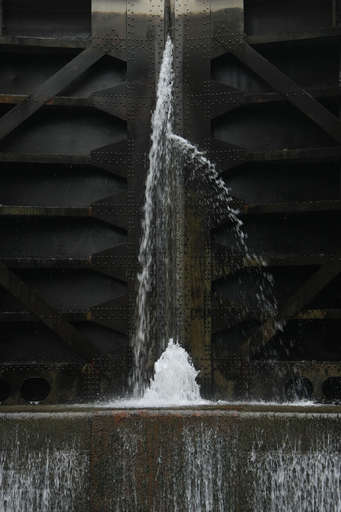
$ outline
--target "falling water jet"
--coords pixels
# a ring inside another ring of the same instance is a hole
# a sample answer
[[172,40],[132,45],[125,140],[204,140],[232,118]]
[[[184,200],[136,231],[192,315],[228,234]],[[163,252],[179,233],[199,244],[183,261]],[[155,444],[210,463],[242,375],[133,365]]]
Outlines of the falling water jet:
[[[230,223],[234,241],[234,245],[240,260],[240,269],[245,264],[251,261],[258,266],[253,268],[257,271],[258,285],[256,296],[259,311],[262,315],[262,319],[269,318],[275,319],[278,312],[277,302],[273,294],[273,276],[264,270],[266,263],[262,257],[250,252],[247,242],[247,235],[243,229],[243,223],[239,216],[239,210],[230,205],[234,199],[231,195],[231,190],[220,176],[214,164],[197,147],[181,136],[171,133],[169,137],[173,144],[173,149],[183,155],[187,160],[190,170],[187,182],[190,184],[192,180],[198,181],[205,185],[213,192],[213,198],[207,199],[207,203],[208,209],[213,210],[215,218],[215,222],[219,223],[228,220]],[[280,324],[276,324],[276,328],[280,328]]]
[[[170,144],[168,134],[172,132],[173,105],[173,45],[169,36],[165,46],[158,83],[156,105],[152,118],[152,132],[151,139],[152,143],[149,155],[149,167],[146,180],[145,195],[145,203],[143,209],[142,234],[138,258],[141,270],[138,276],[138,288],[136,308],[136,330],[133,342],[133,354],[134,362],[131,380],[134,397],[142,396],[148,380],[148,369],[151,365],[156,334],[153,330],[153,315],[157,315],[159,326],[157,340],[166,340],[170,338],[169,325],[167,320],[172,314],[174,307],[172,300],[172,294],[167,292],[171,286],[170,282],[173,278],[171,260],[172,251],[170,245],[172,241],[172,206],[171,195],[173,187],[170,165]],[[152,303],[151,293],[157,284],[158,291],[157,304]],[[159,351],[166,348],[160,343]]]
[[200,388],[196,380],[199,373],[194,367],[186,350],[171,338],[166,349],[155,364],[154,369],[154,376],[150,381],[149,385],[145,392],[141,402],[142,405],[159,406],[164,404],[168,405],[201,405],[209,402],[201,399],[200,392]]
[[[149,167],[146,180],[145,203],[143,208],[142,235],[138,259],[142,271],[138,275],[138,288],[136,310],[136,330],[133,342],[133,351],[134,361],[131,381],[134,398],[141,398],[146,390],[153,362],[165,348],[165,339],[178,338],[176,330],[177,325],[175,304],[177,283],[176,266],[176,246],[177,234],[175,197],[184,165],[187,163],[191,169],[191,176],[202,181],[213,193],[213,201],[208,203],[218,220],[227,219],[231,222],[235,248],[238,252],[241,263],[252,260],[258,262],[260,267],[265,266],[265,262],[250,253],[246,241],[246,235],[242,228],[243,224],[238,215],[239,211],[231,206],[232,198],[230,190],[218,173],[213,163],[191,143],[173,132],[173,43],[168,35],[163,56],[158,83],[156,105],[152,118],[151,148],[149,155]],[[277,305],[272,294],[272,280],[270,275],[260,271],[257,294],[258,308],[264,318],[275,318],[277,311]]]

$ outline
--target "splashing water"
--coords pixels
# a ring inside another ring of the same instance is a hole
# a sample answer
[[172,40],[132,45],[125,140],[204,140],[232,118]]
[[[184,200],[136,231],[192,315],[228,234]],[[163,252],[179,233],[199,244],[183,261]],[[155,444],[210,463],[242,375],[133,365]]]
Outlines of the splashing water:
[[[219,175],[213,163],[208,160],[204,154],[188,141],[173,132],[173,45],[169,36],[165,46],[158,83],[156,107],[152,117],[151,149],[149,155],[149,166],[146,182],[144,212],[142,224],[142,235],[138,259],[141,269],[138,280],[136,331],[133,341],[133,353],[134,361],[131,382],[135,399],[150,396],[154,393],[163,393],[173,400],[178,392],[178,401],[186,400],[179,385],[174,386],[174,382],[185,384],[194,368],[187,365],[188,375],[181,373],[186,365],[174,364],[182,353],[183,363],[188,356],[185,350],[173,342],[169,345],[155,367],[155,376],[149,389],[145,392],[153,363],[165,347],[165,340],[178,337],[177,306],[176,302],[178,280],[176,262],[177,240],[180,236],[176,213],[177,203],[176,197],[183,173],[184,164],[191,168],[190,179],[197,180],[211,192],[204,200],[218,222],[228,220],[231,224],[235,248],[238,254],[240,268],[252,260],[254,266],[265,266],[264,260],[249,252],[238,211],[231,206],[233,199],[225,182]],[[276,318],[277,306],[272,293],[272,276],[259,270],[256,298],[263,318]],[[161,378],[170,383],[172,378],[167,377],[167,370],[173,373],[173,392],[167,391],[162,388]],[[181,380],[175,373],[176,369],[182,374]],[[198,387],[195,400],[201,398]],[[170,365],[170,356],[176,356]]]
[[155,372],[154,376],[150,381],[150,385],[146,390],[141,403],[145,405],[151,403],[159,405],[163,403],[181,405],[195,404],[205,403],[201,400],[199,384],[195,381],[199,373],[194,367],[186,350],[177,343],[170,339],[167,347],[159,359],[155,364]]
[[239,211],[231,206],[233,199],[231,195],[231,190],[220,176],[214,164],[195,146],[181,136],[171,133],[169,137],[173,143],[175,149],[187,157],[190,165],[191,172],[188,178],[188,182],[198,180],[208,188],[213,196],[204,198],[215,222],[218,223],[228,220],[230,223],[234,240],[234,250],[239,254],[239,268],[252,262],[252,266],[258,271],[258,287],[256,298],[258,304],[258,308],[261,313],[263,318],[275,318],[277,314],[277,303],[272,293],[273,285],[273,279],[272,275],[262,270],[266,265],[265,259],[255,254],[251,253],[247,244],[247,236],[242,227],[243,223],[239,216]]
[[[170,146],[168,134],[172,132],[173,76],[173,46],[171,40],[168,36],[163,56],[158,83],[156,107],[152,117],[152,132],[151,139],[152,143],[149,155],[149,168],[146,179],[145,202],[143,210],[142,235],[138,258],[141,269],[138,278],[136,332],[133,342],[133,349],[134,365],[132,379],[133,392],[136,397],[142,396],[146,383],[148,374],[147,370],[150,366],[153,353],[153,340],[157,335],[153,329],[153,318],[151,312],[156,310],[158,321],[158,340],[167,340],[169,336],[167,321],[171,314],[172,306],[171,302],[172,294],[166,292],[171,286],[171,250],[170,246],[172,235],[172,177],[170,170]],[[158,291],[157,304],[152,303],[151,293],[157,280]]]

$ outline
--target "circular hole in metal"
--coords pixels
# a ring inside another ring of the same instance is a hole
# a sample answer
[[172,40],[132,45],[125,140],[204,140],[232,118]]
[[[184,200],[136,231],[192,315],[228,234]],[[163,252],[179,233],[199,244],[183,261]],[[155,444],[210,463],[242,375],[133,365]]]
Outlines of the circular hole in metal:
[[322,386],[322,391],[327,400],[336,401],[341,401],[341,377],[328,377],[324,382]]
[[4,379],[2,378],[0,378],[0,402],[3,402],[9,397],[11,390],[10,384]]
[[21,395],[24,400],[33,403],[38,403],[46,399],[50,392],[50,385],[46,379],[38,377],[33,377],[25,380],[21,388]]
[[310,380],[305,377],[293,377],[286,383],[285,387],[285,391],[286,397],[289,401],[304,400],[311,400],[313,392],[313,386]]

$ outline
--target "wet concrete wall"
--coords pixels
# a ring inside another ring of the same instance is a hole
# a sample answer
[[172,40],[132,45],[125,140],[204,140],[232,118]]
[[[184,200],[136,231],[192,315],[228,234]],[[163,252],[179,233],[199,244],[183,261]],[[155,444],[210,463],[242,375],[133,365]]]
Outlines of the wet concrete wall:
[[233,408],[191,410],[105,410],[101,409],[55,410],[41,409],[35,412],[12,412],[9,407],[0,417],[0,508],[5,511],[54,510],[145,512],[199,511],[212,512],[316,511],[335,512],[340,511],[340,408],[276,407],[237,406]]

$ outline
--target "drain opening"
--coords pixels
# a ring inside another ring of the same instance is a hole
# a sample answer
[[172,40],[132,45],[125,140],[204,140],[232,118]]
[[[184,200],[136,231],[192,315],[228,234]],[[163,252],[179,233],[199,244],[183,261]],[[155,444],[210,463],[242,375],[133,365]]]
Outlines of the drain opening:
[[5,379],[1,378],[0,379],[0,402],[4,402],[10,395],[11,391],[11,387],[10,385]]
[[302,400],[309,400],[312,398],[313,390],[313,386],[310,380],[304,377],[293,377],[286,383],[285,388],[285,393],[286,397],[289,401]]
[[51,389],[50,385],[47,380],[42,378],[35,377],[25,380],[21,388],[21,395],[24,400],[28,402],[40,402],[46,399],[49,394]]

